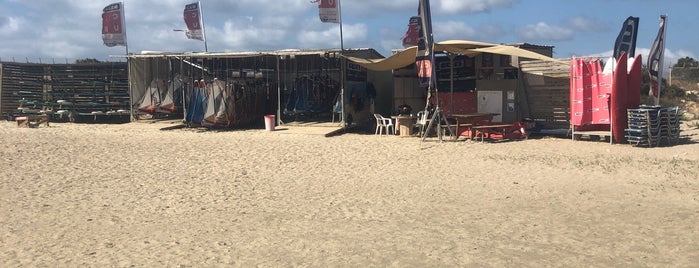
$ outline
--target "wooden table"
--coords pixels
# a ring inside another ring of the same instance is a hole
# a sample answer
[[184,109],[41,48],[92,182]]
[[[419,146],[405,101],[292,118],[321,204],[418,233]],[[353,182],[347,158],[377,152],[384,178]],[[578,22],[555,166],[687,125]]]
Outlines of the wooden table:
[[415,116],[405,115],[398,115],[396,116],[391,116],[391,118],[396,120],[396,129],[401,137],[408,137],[412,135],[412,128],[413,120],[417,118]]
[[[498,113],[474,113],[470,114],[453,114],[449,116],[456,119],[455,130],[456,133],[455,138],[456,140],[460,136],[459,127],[465,127],[471,132],[473,127],[479,123],[484,122],[490,123],[492,121],[493,117],[499,115]],[[469,139],[473,139],[473,134],[474,133],[469,133]]]
[[31,114],[29,114],[24,116],[16,117],[15,120],[17,123],[18,127],[37,127],[43,124],[44,125],[48,127],[49,125],[49,115],[45,114],[37,115]]
[[487,125],[475,126],[471,127],[471,130],[478,130],[479,132],[477,137],[476,135],[476,141],[479,135],[481,137],[481,141],[484,141],[486,137],[490,136],[491,132],[495,132],[495,134],[502,134],[504,139],[506,137],[506,133],[508,129],[512,128],[515,124],[497,124],[493,125]]

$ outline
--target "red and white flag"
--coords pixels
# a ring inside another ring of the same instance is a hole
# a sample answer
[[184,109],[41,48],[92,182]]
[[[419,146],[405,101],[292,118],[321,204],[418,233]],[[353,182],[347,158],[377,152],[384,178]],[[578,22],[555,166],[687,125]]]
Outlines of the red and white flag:
[[405,34],[402,38],[402,43],[404,48],[410,47],[413,46],[417,46],[420,34],[420,17],[418,16],[412,16],[409,21],[408,28]]
[[203,28],[203,22],[201,14],[200,3],[196,1],[196,3],[187,4],[184,9],[183,16],[187,27],[186,34],[187,38],[191,39],[195,39],[204,41],[205,39]]
[[119,45],[122,46],[127,46],[126,33],[124,25],[124,11],[122,2],[117,2],[107,6],[103,9],[102,18],[102,36],[103,42],[106,46],[111,47]]
[[665,14],[660,16],[659,32],[651,48],[648,59],[647,65],[651,80],[649,95],[654,99],[655,105],[659,104],[662,81],[663,67],[663,62],[665,46],[666,18]]
[[420,0],[419,4],[418,13],[421,23],[420,32],[418,44],[418,48],[416,58],[416,64],[420,86],[424,87],[433,88],[435,85],[434,81],[436,73],[434,67],[434,58],[433,47],[434,43],[433,38],[430,5],[429,0]]
[[341,23],[340,6],[340,0],[315,0],[318,4],[319,10],[319,17],[321,22],[328,23]]

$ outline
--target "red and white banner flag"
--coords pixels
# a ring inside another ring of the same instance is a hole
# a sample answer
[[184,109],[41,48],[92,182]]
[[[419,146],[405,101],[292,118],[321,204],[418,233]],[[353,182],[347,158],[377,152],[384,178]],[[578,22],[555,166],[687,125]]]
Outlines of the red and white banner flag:
[[205,39],[203,28],[203,23],[199,1],[195,3],[187,4],[184,9],[183,15],[187,28],[186,34],[187,38],[191,39],[195,39],[204,41]]
[[659,104],[660,95],[662,83],[663,63],[665,44],[666,20],[665,14],[660,16],[659,32],[651,48],[648,59],[647,65],[651,80],[649,95],[654,99],[655,105]]
[[402,43],[404,48],[410,47],[413,46],[417,46],[420,34],[420,17],[418,16],[414,16],[410,18],[407,31],[406,32],[402,39]]
[[434,44],[432,30],[430,5],[429,0],[420,0],[419,4],[418,13],[421,22],[420,33],[418,44],[418,49],[416,57],[416,64],[420,86],[431,88],[435,86],[434,80],[435,78],[434,60],[433,45]]
[[102,18],[102,36],[103,42],[106,46],[111,47],[119,45],[122,46],[127,46],[126,33],[124,25],[124,11],[122,2],[117,2],[107,6],[103,9]]
[[341,23],[340,6],[339,0],[317,0],[319,9],[319,17],[321,22],[328,23]]

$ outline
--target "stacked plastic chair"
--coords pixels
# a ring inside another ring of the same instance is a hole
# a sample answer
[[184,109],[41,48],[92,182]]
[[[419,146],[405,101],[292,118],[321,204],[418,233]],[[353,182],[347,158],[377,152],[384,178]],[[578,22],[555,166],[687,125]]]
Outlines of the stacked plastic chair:
[[643,105],[636,109],[628,109],[628,126],[625,137],[630,144],[637,146],[646,146],[650,147],[659,146],[663,143],[667,145],[672,145],[677,144],[679,140],[680,124],[680,116],[678,107],[645,106]]

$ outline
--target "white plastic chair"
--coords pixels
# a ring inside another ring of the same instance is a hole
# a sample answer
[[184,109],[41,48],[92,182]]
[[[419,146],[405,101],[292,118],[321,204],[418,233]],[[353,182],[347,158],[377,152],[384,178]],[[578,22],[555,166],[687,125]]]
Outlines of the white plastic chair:
[[419,131],[418,132],[421,136],[427,126],[427,113],[426,113],[423,111],[419,111],[417,114],[417,120],[415,124]]
[[[385,129],[387,135],[388,134],[396,134],[395,126],[390,118],[386,118],[379,114],[374,114],[374,116],[376,120],[376,129],[375,134],[378,135],[382,135]],[[391,133],[391,129],[393,132]]]

